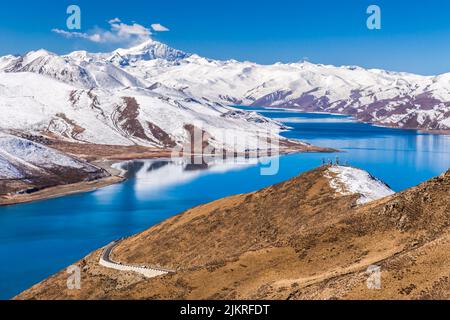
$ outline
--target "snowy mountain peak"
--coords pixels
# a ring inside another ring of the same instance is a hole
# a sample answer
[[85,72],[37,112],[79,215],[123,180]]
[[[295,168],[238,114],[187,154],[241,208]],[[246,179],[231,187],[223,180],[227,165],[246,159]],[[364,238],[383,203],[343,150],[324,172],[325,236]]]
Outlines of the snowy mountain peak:
[[26,54],[25,54],[24,58],[28,58],[29,60],[33,60],[44,57],[49,56],[56,56],[56,54],[44,49],[38,49],[40,50],[32,51],[31,51]]
[[160,42],[153,40],[154,39],[149,39],[137,45],[127,49],[120,48],[116,50],[116,51],[128,53],[140,53],[148,51],[154,48],[154,47],[163,46],[168,47],[168,46]]
[[339,193],[343,195],[349,195],[358,194],[360,197],[357,202],[359,204],[363,204],[383,198],[395,193],[383,182],[375,178],[366,171],[352,167],[336,166],[328,168],[327,177],[330,182],[330,186]]
[[[59,57],[55,54],[51,52],[44,49],[40,49],[35,51],[31,51],[20,57],[22,67],[23,66],[28,65],[33,63],[36,61],[47,61],[52,59],[55,58],[59,59]],[[41,62],[36,62],[39,63]]]
[[90,62],[94,61],[95,54],[92,54],[86,51],[83,50],[79,51],[75,51],[65,56],[76,61],[81,62]]
[[111,62],[121,66],[126,66],[132,63],[143,60],[146,61],[158,59],[162,59],[170,61],[173,61],[186,58],[191,55],[179,50],[172,48],[167,45],[157,41],[151,39],[134,47],[127,49],[118,49],[114,51],[109,59]]

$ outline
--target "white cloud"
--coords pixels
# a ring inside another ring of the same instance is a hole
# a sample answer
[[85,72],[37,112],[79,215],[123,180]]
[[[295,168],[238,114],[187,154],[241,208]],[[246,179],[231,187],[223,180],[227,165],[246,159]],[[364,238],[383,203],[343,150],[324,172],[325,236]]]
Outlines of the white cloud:
[[136,23],[129,25],[120,22],[118,23],[112,23],[110,24],[113,32],[117,33],[118,36],[121,37],[137,36],[140,37],[149,37],[152,33],[150,30],[143,26]]
[[121,21],[121,19],[120,19],[116,17],[117,18],[112,19],[108,21],[109,24],[118,23],[122,22]]
[[151,26],[154,31],[159,32],[163,32],[170,31],[170,29],[158,23],[156,24],[152,24]]
[[59,34],[67,38],[80,38],[88,40],[94,42],[102,42],[102,40],[99,34],[92,34],[90,35],[86,33],[73,32],[69,32],[64,30],[58,29],[53,29],[52,32]]
[[129,44],[134,44],[148,40],[152,34],[151,29],[136,23],[130,24],[123,23],[118,17],[108,21],[111,30],[107,30],[97,27],[85,33],[77,32],[73,32],[57,29],[53,29],[52,31],[67,38],[76,38],[85,39],[93,42],[100,43]]

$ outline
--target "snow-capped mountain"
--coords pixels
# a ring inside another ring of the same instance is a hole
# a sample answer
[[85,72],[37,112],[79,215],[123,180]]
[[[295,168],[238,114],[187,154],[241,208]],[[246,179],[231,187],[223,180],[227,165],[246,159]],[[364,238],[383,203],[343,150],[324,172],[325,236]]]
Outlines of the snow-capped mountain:
[[135,63],[139,61],[148,61],[158,59],[162,59],[168,61],[175,61],[186,58],[190,56],[190,54],[184,52],[170,47],[165,44],[153,40],[149,40],[135,47],[128,49],[117,49],[109,56],[107,60],[113,63],[122,66],[126,66]]
[[[18,73],[31,72],[50,77],[65,83],[86,88],[91,88],[100,87],[110,89],[129,87],[144,86],[140,81],[123,70],[111,64],[96,58],[93,54],[91,61],[83,58],[82,52],[76,52],[66,56],[59,56],[45,50],[39,50],[30,52],[23,56],[6,58],[3,63],[0,61],[0,67],[4,72],[11,73]],[[86,57],[90,56],[86,53]]]
[[0,129],[20,131],[56,136],[71,141],[118,145],[143,145],[165,147],[180,145],[188,140],[189,128],[200,127],[206,132],[212,145],[227,145],[227,141],[241,140],[241,150],[258,145],[258,132],[262,130],[280,131],[284,129],[281,124],[258,115],[238,110],[229,106],[241,104],[257,106],[286,107],[307,111],[331,112],[352,115],[360,120],[387,126],[433,130],[450,130],[450,73],[434,77],[351,67],[338,67],[305,62],[288,64],[260,65],[251,62],[219,61],[185,53],[151,39],[137,47],[99,54],[80,51],[61,56],[42,50],[31,52],[23,56],[6,56],[0,58],[0,113]]
[[241,104],[257,106],[295,108],[303,111],[339,113],[351,115],[362,121],[374,123],[386,126],[432,130],[450,130],[450,73],[434,77],[372,69],[368,70],[358,67],[321,65],[305,62],[288,64],[260,65],[251,62],[225,61],[215,61],[194,55],[172,64],[165,61],[139,61],[125,67],[127,71],[149,82],[156,81],[170,87],[181,89],[193,95],[228,104]]
[[90,164],[38,143],[25,139],[16,136],[0,133],[0,196],[8,193],[21,192],[31,189],[38,189],[61,184],[68,184],[85,180],[94,180],[108,176],[108,173],[102,169]]
[[54,136],[70,141],[114,145],[138,145],[164,147],[172,147],[190,142],[189,135],[192,128],[198,128],[207,133],[210,146],[244,149],[257,147],[260,138],[258,135],[261,130],[270,131],[270,135],[277,136],[283,125],[254,113],[242,112],[219,103],[196,97],[177,89],[158,83],[150,82],[133,75],[110,61],[115,54],[120,53],[130,61],[152,59],[156,57],[163,57],[169,60],[156,59],[169,62],[178,56],[182,58],[188,56],[156,42],[152,48],[148,42],[138,47],[127,50],[118,50],[113,54],[92,54],[80,51],[62,57],[44,50],[31,52],[21,57],[8,56],[0,59],[0,111],[7,117],[0,117],[0,129]]

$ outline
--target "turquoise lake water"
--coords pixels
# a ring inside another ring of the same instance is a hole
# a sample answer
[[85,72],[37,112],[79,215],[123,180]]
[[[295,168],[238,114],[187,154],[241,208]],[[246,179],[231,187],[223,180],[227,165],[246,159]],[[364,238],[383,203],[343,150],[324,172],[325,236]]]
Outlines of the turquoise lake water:
[[[107,244],[113,240],[139,232],[171,216],[191,207],[230,195],[253,191],[288,179],[305,171],[321,165],[323,158],[334,159],[337,154],[297,154],[280,157],[279,162],[279,173],[273,176],[261,176],[261,165],[257,163],[231,162],[213,164],[208,168],[201,166],[188,166],[180,160],[146,160],[126,164],[130,178],[124,183],[108,187],[98,191],[28,204],[0,208],[0,299],[8,299],[36,283],[66,267],[94,250]],[[265,115],[283,122],[294,129],[283,134],[287,137],[301,139],[315,145],[336,148],[344,151],[338,155],[342,161],[367,170],[390,185],[396,191],[403,190],[442,173],[450,167],[450,136],[428,134],[411,131],[381,128],[356,122],[347,117],[321,114],[307,114],[287,111],[254,109]]]

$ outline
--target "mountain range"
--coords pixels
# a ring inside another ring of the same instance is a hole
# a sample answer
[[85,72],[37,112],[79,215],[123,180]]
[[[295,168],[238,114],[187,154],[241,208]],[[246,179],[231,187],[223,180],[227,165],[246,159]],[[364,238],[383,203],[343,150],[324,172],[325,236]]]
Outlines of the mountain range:
[[[450,74],[426,76],[349,66],[338,67],[304,62],[285,64],[261,65],[250,62],[212,60],[178,50],[156,41],[150,40],[132,48],[115,50],[109,53],[93,53],[78,51],[62,56],[43,50],[34,51],[21,56],[5,56],[0,58],[0,111],[4,116],[0,118],[0,129],[50,136],[73,142],[120,145],[140,145],[158,147],[171,147],[185,143],[188,139],[187,126],[200,126],[208,135],[211,145],[227,145],[227,139],[239,141],[237,149],[256,148],[258,131],[269,130],[275,135],[285,129],[281,124],[254,113],[235,109],[233,105],[242,105],[290,108],[303,111],[336,113],[350,115],[361,121],[384,126],[435,131],[450,131]],[[223,129],[229,129],[228,138],[223,137]]]
[[[44,50],[35,51],[22,56],[8,56],[0,58],[0,110],[5,116],[0,118],[0,129],[10,132],[18,132],[56,138],[71,142],[125,146],[135,145],[166,148],[170,148],[187,143],[189,128],[197,127],[209,135],[209,143],[214,146],[232,149],[245,150],[247,146],[256,148],[259,132],[266,132],[274,137],[279,137],[279,131],[285,129],[283,125],[254,113],[237,110],[220,103],[191,95],[178,89],[164,86],[141,78],[125,70],[122,66],[141,61],[163,60],[168,63],[178,61],[187,55],[158,43],[147,44],[128,50],[118,50],[109,54],[90,54],[86,52],[75,52],[65,56],[59,56]],[[235,141],[235,145],[228,144],[226,140]],[[227,130],[228,137],[224,137],[223,130]]]
[[[67,185],[79,182],[93,182],[88,189],[124,180],[108,160],[156,156],[170,157],[170,150],[191,142],[194,129],[202,129],[201,145],[246,152],[250,149],[259,151],[262,131],[271,140],[267,148],[272,149],[274,138],[281,138],[282,147],[305,151],[330,151],[280,137],[285,125],[254,112],[241,110],[236,106],[287,108],[307,112],[337,113],[351,116],[360,121],[388,127],[444,132],[450,131],[450,74],[426,76],[349,66],[340,67],[302,62],[286,64],[261,65],[251,62],[213,60],[172,48],[160,42],[150,40],[135,47],[104,53],[75,52],[59,55],[42,49],[19,56],[8,55],[0,58],[0,204],[16,203],[15,196],[57,186],[66,191],[50,190],[50,196],[80,191]],[[18,299],[275,299],[448,298],[448,237],[450,172],[415,187],[396,194],[385,184],[364,171],[352,167],[324,166],[282,183],[249,194],[237,195],[191,209],[139,234],[120,241],[110,251],[111,265],[118,261],[122,268],[145,266],[167,271],[163,276],[149,279],[135,272],[122,272],[98,264],[104,251],[98,250],[77,263],[82,273],[82,290],[68,290],[65,270],[19,295]],[[367,270],[374,265],[381,267],[384,291],[372,290],[366,286]]]

